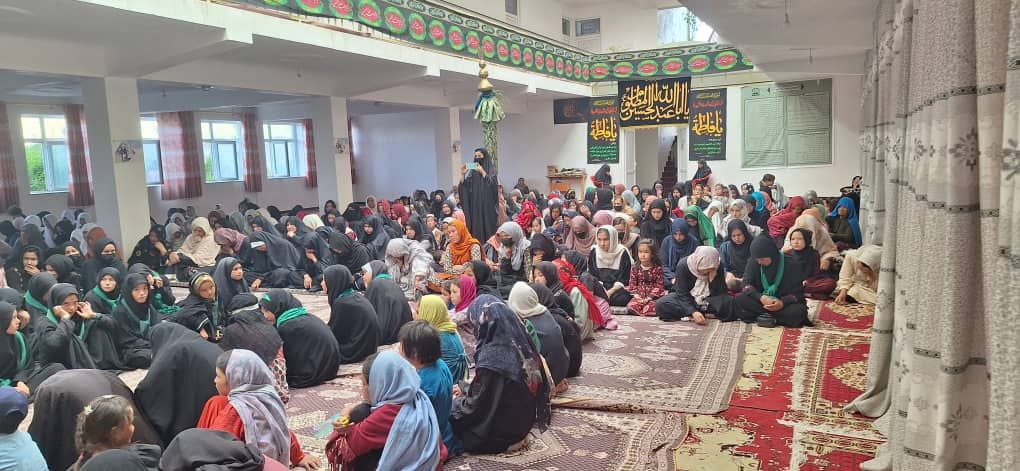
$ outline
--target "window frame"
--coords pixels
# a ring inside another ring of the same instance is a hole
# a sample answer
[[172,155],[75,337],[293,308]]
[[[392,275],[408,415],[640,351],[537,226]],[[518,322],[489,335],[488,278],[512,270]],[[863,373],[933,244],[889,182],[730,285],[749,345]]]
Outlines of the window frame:
[[[601,17],[590,17],[588,18],[583,18],[575,19],[574,26],[574,37],[579,38],[586,38],[601,37]],[[591,22],[594,21],[597,23],[598,27],[597,31],[592,33],[583,33],[581,29],[582,24],[587,22]]]
[[[243,181],[244,175],[243,159],[244,154],[243,126],[241,120],[225,119],[201,119],[199,125],[202,142],[203,163],[205,162],[206,152],[206,146],[208,146],[210,159],[211,173],[209,168],[204,169],[203,178],[204,183],[226,183]],[[223,178],[220,174],[220,145],[233,145],[236,178]],[[218,123],[231,125],[235,127],[238,137],[234,139],[216,139],[213,125]],[[207,124],[209,125],[210,136],[207,140],[202,128]]]
[[[305,136],[306,131],[303,123],[299,121],[282,120],[280,121],[266,121],[262,122],[263,130],[263,149],[265,153],[266,175],[269,179],[304,178],[308,175],[306,143]],[[287,173],[286,175],[273,174],[278,157],[276,151],[276,144],[284,144]],[[285,125],[291,127],[293,138],[289,139],[281,138],[273,138],[271,127],[275,125]],[[291,145],[293,145],[294,155],[290,154]],[[297,174],[292,173],[292,169],[296,170]]]
[[[29,190],[31,195],[54,193],[69,193],[70,179],[69,177],[66,188],[55,188],[53,183],[55,172],[53,160],[53,147],[59,145],[64,146],[67,159],[67,167],[70,171],[70,158],[68,145],[66,116],[61,114],[37,112],[39,113],[20,113],[18,123],[21,128],[22,147],[24,152],[29,144],[37,144],[41,146],[42,153],[45,189],[41,191],[31,190],[31,174],[29,174]],[[64,121],[65,129],[65,138],[50,138],[46,136],[45,120],[49,118],[58,118]],[[26,118],[38,120],[40,134],[39,138],[26,138],[23,123]],[[28,172],[27,151],[23,156],[26,166],[26,172]]]
[[[153,158],[145,150],[146,145],[155,145],[155,157],[157,166],[159,170],[159,177],[158,181],[154,182],[148,180],[148,173],[146,170],[146,185],[151,187],[154,186],[161,186],[164,181],[164,177],[162,165],[162,153],[160,141],[157,134],[156,139],[142,137],[141,141],[143,154],[143,166],[145,159]],[[158,128],[158,123],[156,117],[152,116],[140,116],[140,122],[151,121],[157,123],[157,130]]]

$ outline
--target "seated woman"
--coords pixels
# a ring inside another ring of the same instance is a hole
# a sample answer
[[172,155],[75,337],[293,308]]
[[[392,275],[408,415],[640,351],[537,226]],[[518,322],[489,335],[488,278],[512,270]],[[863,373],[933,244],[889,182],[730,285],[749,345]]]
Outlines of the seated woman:
[[431,231],[426,229],[426,223],[422,220],[420,216],[414,215],[405,223],[404,230],[405,239],[418,242],[421,246],[430,256],[438,250],[438,246],[437,241]]
[[685,211],[684,218],[691,229],[695,231],[702,245],[713,247],[717,247],[716,240],[716,230],[710,218],[704,213],[700,207],[696,206],[688,206]]
[[633,265],[630,253],[620,244],[616,228],[605,224],[597,229],[596,234],[597,244],[588,255],[588,263],[589,271],[602,285],[608,296],[607,300],[611,306],[627,306],[633,297],[626,289],[630,282],[631,269]]
[[427,322],[438,331],[441,348],[441,357],[451,374],[454,383],[467,379],[469,367],[468,361],[461,338],[458,334],[458,329],[456,324],[450,320],[445,301],[439,295],[428,295],[423,297],[419,303],[416,318]]
[[164,241],[164,235],[165,231],[163,227],[155,224],[150,226],[148,234],[137,242],[133,251],[127,262],[132,265],[138,263],[144,264],[154,271],[163,271],[166,266],[170,252],[167,242]]
[[119,258],[117,245],[110,239],[105,237],[96,241],[92,246],[93,256],[84,261],[81,274],[81,291],[86,292],[91,291],[98,283],[100,270],[104,268],[116,268],[120,274],[126,273],[127,267]]
[[[304,272],[303,279],[303,288],[313,292],[319,292],[324,270],[337,262],[328,244],[329,229],[322,227],[324,237],[313,231],[304,237],[304,246],[299,249],[299,254],[303,255],[299,267]],[[318,218],[318,216],[313,214],[308,216]]]
[[555,244],[549,237],[541,233],[536,233],[531,236],[529,250],[531,258],[531,269],[528,274],[530,279],[534,267],[543,262],[553,262],[558,256]]
[[520,317],[530,334],[533,330],[537,339],[537,346],[548,367],[552,382],[558,391],[566,388],[565,380],[570,364],[570,357],[564,343],[564,336],[557,322],[547,308],[539,302],[538,294],[527,283],[519,282],[512,288],[509,298],[508,304],[512,311]]
[[568,364],[566,372],[566,378],[576,377],[580,372],[583,357],[581,336],[579,328],[568,315],[557,303],[551,290],[543,284],[537,283],[528,284],[536,293],[541,304],[547,308],[558,326],[562,335],[562,341],[568,353]]
[[361,293],[354,290],[354,278],[345,265],[334,265],[325,270],[322,285],[323,290],[326,294],[330,309],[330,316],[328,324],[339,345],[340,363],[345,364],[360,362],[375,352],[379,344],[380,332],[378,317],[370,301]]
[[820,260],[820,267],[821,271],[828,272],[831,267],[841,259],[840,254],[828,231],[820,211],[814,208],[809,208],[804,211],[800,217],[798,217],[787,236],[783,248],[784,252],[789,253],[792,249],[790,241],[791,235],[794,229],[805,229],[811,233],[811,239],[809,243],[814,249]]
[[640,237],[653,240],[661,246],[666,238],[670,235],[671,220],[668,215],[665,200],[660,198],[653,201],[650,205],[640,226]]
[[478,295],[489,294],[498,297],[502,297],[499,289],[497,280],[492,276],[492,272],[487,263],[481,260],[477,260],[470,263],[470,268],[464,273],[474,278]]
[[363,470],[440,470],[447,454],[437,417],[428,396],[420,389],[421,381],[414,367],[394,351],[388,351],[369,358],[362,366],[363,399],[371,406],[371,413],[361,421],[352,424],[350,419],[357,405],[352,403],[343,409],[326,446],[326,454],[329,462],[334,469],[343,464],[344,469]]
[[426,292],[425,281],[433,276],[432,258],[421,243],[411,239],[400,238],[391,240],[387,248],[386,257],[387,270],[404,293],[407,300],[414,300],[418,294]]
[[365,295],[372,305],[379,320],[379,345],[385,345],[396,343],[401,326],[413,319],[410,306],[402,291],[390,277],[383,262],[379,261],[374,261],[363,267],[363,280],[366,287]]
[[[29,315],[29,333],[34,332],[38,321],[45,318],[49,310],[48,303],[48,295],[51,288],[57,283],[54,277],[48,273],[39,273],[30,279],[26,290],[23,295],[25,309]],[[30,340],[34,341],[31,336]]]
[[672,235],[659,243],[660,250],[659,255],[662,262],[663,271],[665,280],[663,285],[667,288],[671,287],[676,276],[676,270],[680,260],[692,254],[697,247],[700,246],[700,241],[691,231],[689,224],[685,218],[678,218],[672,222]]
[[[762,232],[762,228],[751,224],[750,213],[747,201],[740,199],[735,199],[730,203],[729,212],[724,218],[722,222],[724,229],[729,228],[730,223],[735,220],[740,220],[744,222],[752,239]],[[719,235],[725,239],[731,234],[724,233]]]
[[99,277],[97,285],[90,291],[85,294],[84,301],[88,303],[94,312],[102,314],[110,315],[120,302],[121,298],[120,282],[121,274],[117,269],[108,267],[101,270],[98,274]]
[[162,449],[157,445],[133,444],[135,410],[130,400],[117,395],[104,395],[92,400],[77,417],[75,440],[79,454],[78,459],[70,469],[76,471],[80,470],[123,469],[157,469]]
[[825,271],[821,269],[821,257],[812,245],[812,231],[802,228],[790,230],[788,236],[790,247],[788,252],[784,246],[784,253],[791,255],[791,261],[799,265],[799,270],[805,274],[804,287],[805,296],[814,299],[830,299],[833,291],[836,287],[836,280]]
[[22,292],[26,291],[29,280],[36,274],[46,269],[40,266],[41,258],[41,251],[39,247],[33,245],[29,245],[22,248],[20,252],[16,257],[12,257],[8,263],[4,268],[4,272],[7,286]]
[[750,247],[751,258],[745,271],[742,292],[734,298],[739,309],[738,314],[745,322],[759,321],[759,325],[777,325],[796,328],[812,325],[807,316],[807,307],[804,300],[803,287],[804,276],[799,267],[780,252],[775,243],[768,235],[763,233],[753,240]]
[[253,290],[263,288],[295,288],[303,286],[304,274],[299,267],[299,262],[302,258],[296,248],[285,239],[265,231],[253,233],[249,238],[251,245],[249,259],[245,261],[245,279]]
[[213,239],[219,247],[218,259],[229,256],[240,260],[244,260],[250,256],[249,252],[250,248],[247,236],[243,233],[233,229],[225,228],[215,229]]
[[320,463],[318,459],[305,454],[293,433],[289,431],[285,409],[273,385],[272,373],[260,357],[251,351],[238,349],[224,352],[217,360],[215,382],[219,395],[209,398],[198,421],[197,427],[229,432],[246,443],[256,447],[265,454],[285,465],[303,466],[316,469]]
[[500,453],[527,437],[534,426],[543,431],[549,426],[551,415],[549,401],[552,384],[546,374],[541,355],[526,331],[524,325],[508,306],[494,296],[485,295],[478,298],[469,309],[469,315],[478,339],[475,376],[466,392],[456,389],[451,418],[451,423],[465,450],[471,453]]
[[880,270],[882,251],[881,247],[873,245],[866,245],[858,249],[847,252],[840,272],[837,284],[838,294],[836,298],[836,303],[843,304],[850,302],[855,302],[872,305],[876,304],[878,277]]
[[657,301],[654,309],[660,319],[667,322],[690,318],[698,325],[704,325],[706,321],[706,314],[713,314],[722,321],[735,320],[733,300],[728,294],[723,274],[719,273],[720,257],[717,248],[706,246],[700,246],[690,255],[681,260],[677,267],[677,275],[671,292]]
[[664,288],[665,277],[661,261],[656,253],[654,242],[648,239],[644,239],[637,243],[637,253],[638,263],[632,267],[627,290],[633,297],[627,305],[629,313],[641,316],[655,316],[655,302],[667,293]]
[[844,196],[837,201],[836,205],[826,218],[829,232],[840,251],[861,246],[862,241],[860,227],[856,207],[854,200],[848,197]]
[[369,263],[372,259],[370,252],[366,246],[360,242],[354,240],[347,235],[341,232],[330,232],[328,241],[331,252],[335,255],[335,263],[345,266],[351,274],[359,273],[363,266]]
[[149,285],[150,294],[149,301],[154,309],[165,316],[169,316],[178,311],[175,298],[168,278],[164,275],[152,270],[147,266],[141,263],[137,263],[130,266],[128,270],[128,275],[135,274],[140,274],[145,277]]
[[28,344],[27,332],[29,325],[28,314],[7,301],[14,300],[8,290],[14,291],[10,288],[3,288],[0,295],[0,316],[0,350],[0,385],[8,385],[15,388],[27,397],[32,398],[40,384],[55,373],[65,368],[59,363],[43,364],[34,358]]
[[383,216],[377,215],[372,215],[363,221],[362,226],[364,233],[364,237],[362,241],[370,251],[374,260],[383,260],[386,248],[391,238],[386,229],[387,223],[384,222]]
[[[534,282],[546,286],[553,294],[553,299],[558,308],[568,319],[573,321],[575,318],[575,307],[570,295],[564,289],[560,280],[559,269],[557,263],[544,261],[535,265],[533,269],[532,278]],[[558,256],[556,260],[560,260]]]
[[126,277],[122,289],[121,300],[113,311],[112,316],[116,321],[117,325],[116,336],[118,349],[124,365],[130,368],[148,368],[152,360],[150,337],[151,328],[163,321],[163,315],[154,309],[150,303],[150,293],[148,280],[141,274],[131,274]]
[[260,298],[259,305],[265,318],[276,327],[283,342],[283,349],[287,367],[286,381],[291,387],[302,388],[315,386],[336,377],[340,362],[340,346],[329,327],[317,317],[310,316],[299,300],[285,290],[275,288]]
[[220,347],[203,339],[195,332],[173,322],[164,322],[152,328],[150,338],[152,361],[148,372],[135,389],[134,397],[138,406],[138,412],[146,418],[160,438],[162,443],[167,443],[183,430],[194,427],[201,415],[202,409],[206,401],[218,393],[214,382],[216,358],[224,352]]
[[744,275],[750,255],[750,248],[752,237],[749,228],[743,220],[735,219],[730,221],[727,228],[728,236],[727,240],[723,242],[719,249],[721,261],[721,268],[725,274],[726,285],[730,292],[736,292],[741,290]]
[[440,258],[440,271],[434,278],[430,279],[430,289],[434,292],[439,292],[441,288],[440,284],[444,280],[457,278],[469,270],[472,262],[482,260],[481,244],[469,232],[464,222],[457,219],[452,219],[446,229],[446,247]]
[[789,200],[786,207],[768,219],[767,228],[768,232],[775,242],[781,243],[785,239],[787,234],[794,224],[796,220],[807,207],[803,197],[795,196]]
[[233,257],[225,257],[220,259],[212,273],[212,275],[216,288],[216,296],[217,304],[222,307],[228,306],[237,294],[252,292],[245,278],[245,275],[242,263],[237,259]]
[[46,271],[53,275],[59,283],[66,283],[74,285],[80,289],[81,283],[81,278],[73,261],[70,257],[60,254],[56,254],[49,256],[46,260],[45,267]]
[[443,290],[443,296],[453,307],[451,319],[457,326],[465,352],[470,362],[473,357],[476,340],[467,313],[469,307],[478,296],[475,278],[463,274],[458,279],[444,281]]
[[222,338],[222,328],[225,322],[224,307],[219,305],[216,296],[217,287],[211,275],[202,273],[192,279],[189,285],[189,294],[185,299],[178,303],[179,311],[169,318],[170,321],[175,322],[197,332],[206,340],[217,342]]
[[[90,369],[75,369],[58,372],[40,385],[34,405],[34,416],[28,430],[52,470],[67,470],[78,460],[80,455],[71,437],[76,437],[77,417],[96,398],[115,396],[122,398],[130,405],[132,410],[136,410],[131,389],[113,372]],[[130,442],[148,444],[160,444],[159,437],[141,414],[133,414],[132,421],[134,434],[129,436],[125,443]]]
[[289,216],[281,218],[281,224],[284,226],[283,237],[295,247],[300,252],[304,251],[305,242],[309,235],[315,236],[314,231],[308,228],[301,219],[296,216]]
[[273,385],[282,402],[286,405],[290,399],[290,391],[287,379],[287,364],[284,352],[283,340],[273,324],[267,322],[259,306],[259,299],[247,292],[236,296],[228,308],[229,314],[223,329],[223,337],[219,344],[220,348],[225,351],[236,349],[249,350],[256,354],[269,368],[273,376]]
[[759,191],[751,192],[749,204],[753,202],[754,206],[749,213],[749,217],[752,225],[761,228],[763,233],[767,232],[768,224],[769,219],[773,213],[774,206],[768,193]]
[[206,273],[211,273],[216,263],[216,258],[220,251],[220,246],[215,242],[213,230],[208,221],[205,217],[198,217],[191,221],[191,233],[177,251],[170,253],[166,264],[167,269],[174,269],[179,280],[186,281],[190,279],[193,269]]
[[[60,348],[67,349],[69,340],[62,337],[63,330],[56,327],[66,321],[70,321],[71,334],[84,344],[96,368],[106,370],[118,370],[123,368],[115,339],[117,324],[115,319],[110,315],[92,311],[91,304],[80,300],[77,289],[73,285],[57,283],[51,290],[49,295],[50,313],[46,316],[54,328],[48,342],[61,342]],[[75,366],[65,364],[69,369]]]
[[531,242],[524,237],[523,231],[520,225],[513,221],[509,221],[500,225],[491,243],[496,244],[491,250],[489,269],[498,271],[497,284],[500,296],[505,298],[515,282],[527,280],[527,274],[530,270],[530,259],[526,256]]
[[281,471],[289,469],[277,461],[267,457],[256,447],[250,446],[239,440],[230,433],[214,430],[192,428],[183,431],[172,438],[162,455],[159,465],[162,471],[191,471],[208,467],[215,469]]

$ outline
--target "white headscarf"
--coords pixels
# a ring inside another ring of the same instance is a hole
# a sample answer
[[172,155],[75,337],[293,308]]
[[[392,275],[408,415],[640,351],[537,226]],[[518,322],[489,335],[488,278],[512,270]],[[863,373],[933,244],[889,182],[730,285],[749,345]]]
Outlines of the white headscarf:
[[[623,254],[627,251],[625,248],[619,244],[618,232],[614,226],[608,225],[603,225],[596,230],[596,243],[594,248],[596,255],[596,268],[619,269]],[[597,242],[597,234],[602,231],[607,231],[609,238],[609,250],[602,250]]]
[[192,233],[187,237],[179,250],[183,254],[189,257],[196,266],[201,267],[210,267],[216,265],[216,258],[219,253],[220,249],[219,245],[214,241],[214,233],[206,217],[196,217],[191,224],[192,229],[198,228],[203,230],[204,236],[200,237]]
[[[687,266],[690,271],[697,279],[694,286],[690,292],[699,306],[704,304],[704,300],[710,295],[710,283],[713,279],[708,276],[702,275],[701,272],[720,267],[720,254],[716,248],[707,246],[698,246],[692,254],[687,257]],[[719,276],[717,272],[715,276]]]

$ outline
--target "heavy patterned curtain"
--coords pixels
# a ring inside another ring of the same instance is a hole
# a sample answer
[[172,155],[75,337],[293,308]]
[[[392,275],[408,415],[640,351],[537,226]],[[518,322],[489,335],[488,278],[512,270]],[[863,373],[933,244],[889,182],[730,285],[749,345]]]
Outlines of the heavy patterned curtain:
[[889,441],[863,469],[929,470],[1020,469],[1020,343],[1015,335],[1020,328],[1020,156],[1020,0],[884,0],[880,3],[875,40],[864,83],[864,130],[861,141],[866,163],[863,203],[868,241],[884,246],[878,298],[868,369],[868,389],[850,407],[875,418]]
[[241,120],[243,129],[244,151],[244,192],[262,192],[262,170],[260,146],[261,142],[258,132],[258,122],[255,113],[247,112],[242,114]]
[[14,154],[13,150],[12,133],[7,113],[7,108],[5,103],[0,103],[0,209],[5,209],[19,204],[19,197]]
[[312,119],[304,119],[302,122],[305,134],[306,168],[307,172],[305,177],[306,187],[311,188],[317,187],[317,172]]
[[74,207],[82,207],[94,204],[93,191],[90,175],[90,168],[88,152],[87,135],[84,120],[83,105],[70,104],[65,106],[65,117],[67,129],[67,141],[68,165],[70,172],[68,183],[68,205]]
[[169,200],[200,197],[202,193],[203,174],[201,144],[194,112],[157,113],[157,121],[164,177],[161,189],[161,200]]

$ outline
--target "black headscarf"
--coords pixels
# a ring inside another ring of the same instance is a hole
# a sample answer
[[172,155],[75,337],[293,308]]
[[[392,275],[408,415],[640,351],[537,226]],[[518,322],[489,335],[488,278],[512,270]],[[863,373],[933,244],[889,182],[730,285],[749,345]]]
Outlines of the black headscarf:
[[341,354],[338,341],[328,326],[318,318],[310,315],[299,300],[286,290],[280,289],[272,289],[260,299],[259,304],[262,309],[273,313],[276,318],[275,326],[284,345],[284,352],[287,365],[287,382],[292,387],[301,388],[314,386],[335,378],[339,367]]
[[[671,227],[671,219],[664,200],[660,198],[655,200],[651,203],[642,223],[640,232],[642,238],[648,238],[653,240],[657,247],[661,245],[666,236],[670,235]],[[662,212],[662,219],[656,220],[651,214],[651,209],[660,209]]]
[[595,204],[595,210],[596,212],[601,210],[612,211],[612,207],[614,196],[613,190],[607,187],[604,187],[596,189]]
[[45,316],[48,309],[47,301],[46,297],[52,287],[57,284],[57,280],[51,275],[45,272],[40,272],[32,277],[28,282],[27,289],[24,295],[26,310],[29,312],[34,324],[37,319]]
[[773,261],[766,267],[761,267],[765,275],[770,279],[774,278],[778,270],[780,257],[783,256],[775,244],[772,238],[763,233],[752,240],[750,247],[750,251],[751,257],[755,259],[764,258],[769,258]]
[[205,330],[210,341],[218,341],[217,335],[222,333],[221,329],[224,322],[223,307],[219,305],[217,299],[204,299],[198,293],[199,286],[207,282],[216,283],[210,275],[202,273],[193,278],[189,284],[189,294],[185,299],[178,303],[179,311],[175,313],[171,320],[197,332],[201,330]]
[[58,245],[68,242],[75,228],[75,224],[71,221],[63,219],[56,224],[54,238],[54,243]]
[[[281,235],[274,225],[270,224],[266,218],[261,215],[255,215],[249,223],[253,226],[259,226],[263,232],[267,232],[274,235],[278,237]],[[259,232],[257,231],[253,231],[253,234]]]
[[362,224],[371,226],[373,229],[373,233],[364,237],[364,243],[374,251],[375,259],[382,260],[385,255],[386,250],[390,237],[386,230],[386,226],[379,215],[372,215]]
[[812,242],[813,235],[812,230],[801,228],[791,230],[791,232],[799,232],[805,240],[805,248],[800,250],[794,250],[789,253],[791,261],[799,265],[801,271],[807,275],[812,275],[817,267],[816,265],[820,257],[818,253],[813,247]]
[[329,235],[329,245],[330,249],[336,256],[336,262],[348,268],[351,273],[355,273],[361,270],[361,267],[370,262],[371,258],[369,251],[364,245],[357,241],[353,240],[345,234],[340,232],[334,232]]
[[118,342],[122,350],[129,347],[146,349],[150,348],[149,339],[151,328],[157,325],[163,320],[161,315],[152,306],[148,300],[153,294],[151,290],[143,303],[136,302],[132,295],[133,289],[138,286],[149,286],[147,278],[144,274],[128,274],[121,285],[121,300],[113,311],[113,315],[118,324]]
[[75,266],[71,258],[61,254],[54,254],[46,259],[45,264],[53,268],[53,269],[57,274],[57,282],[76,284],[70,279],[73,277],[75,270]]
[[314,251],[318,260],[325,265],[332,265],[336,263],[333,252],[329,250],[328,239],[331,229],[324,226],[315,230],[315,232],[305,235],[302,246],[303,250],[299,254],[302,263],[306,263],[310,262],[305,255],[304,250],[310,250]]
[[246,280],[242,276],[242,280],[233,280],[230,275],[234,267],[242,263],[237,259],[232,257],[225,257],[217,263],[212,275],[217,288],[216,297],[220,306],[228,306],[235,296],[240,293],[249,293],[250,289]]
[[230,433],[217,430],[191,428],[181,432],[169,443],[160,460],[160,469],[164,471],[223,470],[251,471],[264,469],[265,458],[256,445],[249,445],[239,440]]
[[[111,314],[116,307],[120,299],[122,283],[122,275],[120,271],[111,267],[107,267],[100,270],[97,274],[96,284],[93,289],[85,293],[84,301],[89,302],[94,311],[100,313]],[[100,282],[105,276],[111,276],[116,282],[114,290],[109,292],[102,289]]]
[[603,164],[597,171],[593,177],[593,181],[597,184],[601,184],[601,188],[604,188],[612,184],[612,178],[610,174],[610,168],[608,164]]
[[538,249],[542,250],[542,261],[549,262],[553,261],[556,257],[556,247],[553,241],[545,235],[540,233],[536,233],[531,236],[530,241],[530,250]]
[[82,290],[87,292],[97,285],[99,279],[98,272],[102,269],[108,267],[116,268],[122,274],[127,272],[127,268],[123,262],[115,255],[102,255],[102,251],[104,247],[111,244],[118,247],[110,238],[102,238],[95,242],[92,247],[93,257],[85,261],[82,268]]
[[497,281],[492,276],[491,270],[487,264],[483,261],[477,260],[471,262],[473,272],[475,276],[477,292],[478,296],[489,294],[497,297],[500,297]]
[[432,192],[430,196],[431,206],[431,211],[434,216],[438,219],[442,219],[442,207],[443,203],[446,199],[446,193],[442,190],[437,190]]
[[243,349],[252,351],[268,365],[272,364],[284,342],[272,324],[267,321],[257,306],[252,308],[233,313],[229,316],[223,329],[223,336],[219,346],[225,351],[235,349]]
[[289,271],[297,271],[299,263],[299,255],[296,248],[292,244],[282,237],[272,234],[266,231],[255,232],[248,238],[253,242],[264,242],[267,249],[265,252],[258,250],[252,250],[252,258],[266,257],[266,265],[273,269],[285,269]]
[[[737,219],[731,221],[727,226],[727,243],[724,249],[726,257],[734,270],[733,274],[738,277],[742,277],[748,261],[751,257],[750,248],[753,239],[744,221]],[[743,244],[737,245],[730,236],[734,230],[738,230],[742,232],[745,239]]]
[[13,335],[7,334],[7,329],[16,313],[17,307],[5,300],[0,302],[0,381],[8,381],[13,385],[19,380],[18,373],[30,368],[32,364],[32,357],[27,336],[19,330]]
[[552,262],[541,262],[534,267],[542,274],[546,281],[546,286],[554,293],[563,289],[561,281],[559,277],[559,268]]
[[429,251],[432,252],[438,249],[437,243],[431,232],[425,229],[425,225],[420,217],[416,215],[414,215],[404,224],[411,227],[415,234],[414,241],[423,242],[427,241],[430,245]]
[[578,375],[581,367],[583,355],[579,328],[573,320],[573,314],[565,311],[556,301],[556,297],[548,287],[539,283],[530,283],[529,285],[538,295],[539,303],[547,308],[559,327],[563,338],[563,342],[568,352],[569,362],[566,374],[567,377],[574,377]]
[[3,238],[2,240],[9,245],[13,245],[18,237],[18,232],[14,225],[12,221],[8,220],[0,221],[0,234]]
[[195,427],[207,400],[218,394],[214,383],[216,359],[224,351],[215,344],[205,341],[195,332],[175,323],[164,322],[152,329],[150,339],[153,357],[149,372],[138,385],[134,394],[139,408],[138,412],[148,419],[165,444],[183,430]]
[[412,319],[412,313],[405,294],[395,282],[390,278],[384,262],[374,261],[369,264],[372,272],[373,279],[366,290],[365,295],[374,307],[379,322],[380,336],[380,345],[391,344],[397,341],[400,328]]
[[370,301],[361,293],[354,291],[354,280],[350,271],[344,265],[335,265],[326,269],[324,275],[331,312],[328,324],[339,344],[341,364],[358,362],[375,352],[379,341],[379,324],[377,315]]

